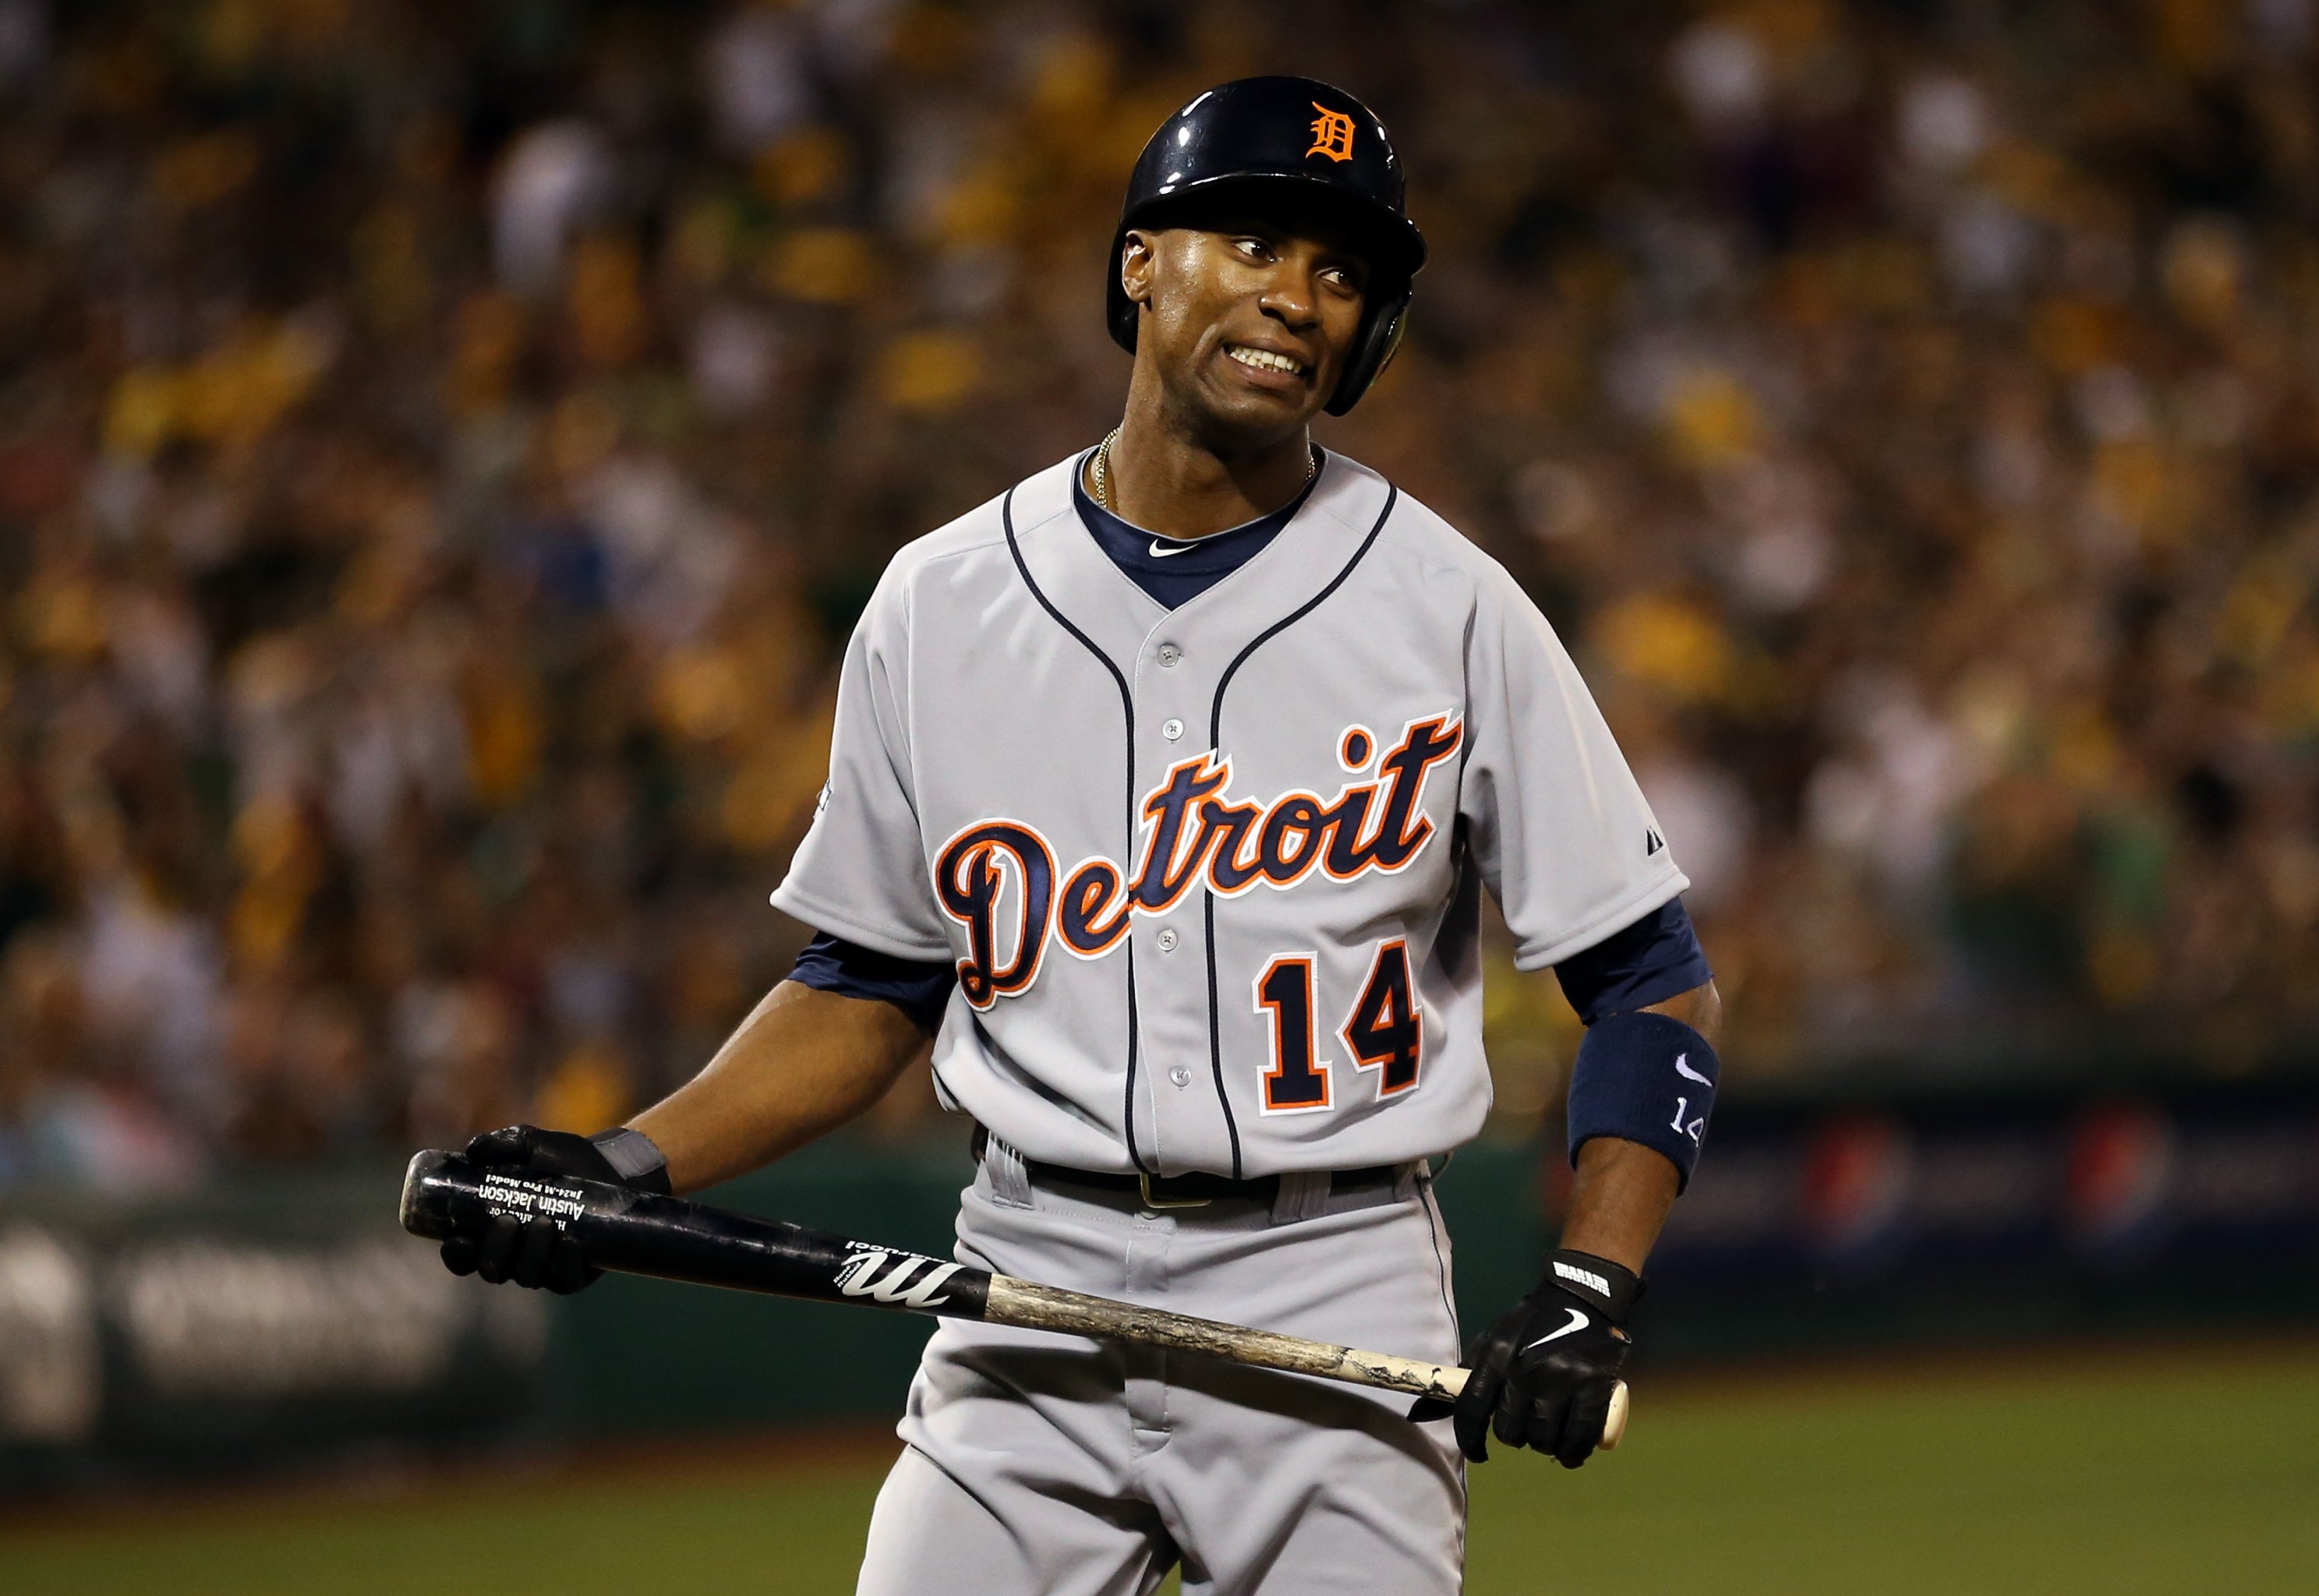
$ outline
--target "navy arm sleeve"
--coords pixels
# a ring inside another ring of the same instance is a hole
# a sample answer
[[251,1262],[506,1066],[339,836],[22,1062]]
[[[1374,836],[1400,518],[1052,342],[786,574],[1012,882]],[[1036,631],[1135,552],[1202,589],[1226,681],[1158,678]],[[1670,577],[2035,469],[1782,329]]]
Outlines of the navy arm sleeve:
[[930,1035],[938,1031],[957,975],[951,963],[907,960],[880,952],[817,931],[798,958],[789,978],[807,986],[844,996],[885,1001],[901,1009],[921,1030]]
[[1607,938],[1554,966],[1561,987],[1581,1021],[1591,1026],[1607,1015],[1635,1011],[1708,983],[1712,974],[1680,896]]

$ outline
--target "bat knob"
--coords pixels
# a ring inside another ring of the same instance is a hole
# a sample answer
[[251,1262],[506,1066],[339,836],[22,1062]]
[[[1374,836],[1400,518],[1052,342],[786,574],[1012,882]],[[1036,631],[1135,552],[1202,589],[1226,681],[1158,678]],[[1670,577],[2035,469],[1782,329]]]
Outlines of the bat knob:
[[1629,1413],[1630,1402],[1628,1385],[1620,1381],[1614,1387],[1608,1408],[1599,1447],[1603,1451],[1615,1450],[1623,1438]]
[[441,1150],[423,1150],[413,1156],[408,1167],[400,1198],[399,1214],[402,1226],[411,1234],[432,1240],[443,1240],[448,1233],[448,1225],[438,1204],[429,1202],[428,1182],[438,1176],[456,1155]]

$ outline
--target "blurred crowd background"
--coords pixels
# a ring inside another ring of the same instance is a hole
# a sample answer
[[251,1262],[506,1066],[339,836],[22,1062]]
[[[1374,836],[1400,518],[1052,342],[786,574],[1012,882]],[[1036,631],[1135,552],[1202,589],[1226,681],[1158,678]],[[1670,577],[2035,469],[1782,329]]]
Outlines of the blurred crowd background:
[[[593,1129],[698,1069],[803,940],[766,906],[822,781],[836,653],[892,549],[1105,431],[1127,373],[1099,318],[1105,249],[1132,156],[1172,106],[1214,81],[1272,69],[1330,77],[1369,100],[1397,134],[1431,255],[1400,360],[1356,414],[1321,434],[1424,499],[1517,572],[1579,654],[1696,887],[1690,898],[1730,1006],[1734,1087],[1845,1071],[2251,1070],[2310,1045],[2319,1016],[2319,8],[2310,0],[1773,0],[1725,5],[842,0],[763,5],[501,0],[0,0],[0,1179],[163,1190],[232,1162],[380,1153],[526,1117]],[[1545,1111],[1575,1025],[1549,984],[1501,970],[1492,990],[1502,1108],[1514,1124]],[[916,1087],[880,1111],[892,1128],[933,1112]]]

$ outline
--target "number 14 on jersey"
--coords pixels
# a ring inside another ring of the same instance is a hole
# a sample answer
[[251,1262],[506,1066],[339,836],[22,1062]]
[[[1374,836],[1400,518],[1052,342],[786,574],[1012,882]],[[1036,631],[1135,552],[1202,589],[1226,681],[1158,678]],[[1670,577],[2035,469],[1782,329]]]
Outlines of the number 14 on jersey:
[[[1333,1107],[1331,1061],[1321,1056],[1315,1015],[1313,954],[1300,952],[1276,955],[1252,983],[1257,1013],[1270,1017],[1270,1062],[1263,1078],[1263,1110],[1268,1114],[1319,1112]],[[1358,996],[1337,1032],[1359,1072],[1377,1071],[1380,1099],[1409,1090],[1418,1085],[1422,1052],[1422,1017],[1413,994],[1405,942],[1397,938],[1380,943]]]

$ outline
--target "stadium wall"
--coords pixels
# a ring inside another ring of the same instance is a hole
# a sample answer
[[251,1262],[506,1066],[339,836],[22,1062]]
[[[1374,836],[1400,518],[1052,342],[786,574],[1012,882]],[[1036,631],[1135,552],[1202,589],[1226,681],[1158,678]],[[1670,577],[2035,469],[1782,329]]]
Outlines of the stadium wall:
[[[382,1168],[322,1175],[249,1175],[168,1200],[16,1197],[0,1207],[0,1492],[68,1490],[154,1475],[292,1470],[327,1457],[546,1445],[578,1438],[882,1418],[898,1412],[929,1321],[613,1277],[576,1299],[553,1299],[453,1278],[393,1222],[400,1170]],[[2319,1323],[2319,1082],[2290,1080],[2110,1094],[1960,1094],[1896,1100],[1805,1099],[1732,1104],[1653,1264],[1654,1293],[1638,1323],[1643,1366],[1910,1343],[2046,1339]],[[969,1171],[961,1138],[910,1147],[829,1143],[712,1195],[718,1203],[928,1251],[947,1251],[957,1191]],[[1471,1324],[1530,1285],[1566,1179],[1543,1143],[1470,1147],[1442,1171],[1439,1189],[1457,1245],[1457,1305]]]

